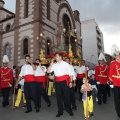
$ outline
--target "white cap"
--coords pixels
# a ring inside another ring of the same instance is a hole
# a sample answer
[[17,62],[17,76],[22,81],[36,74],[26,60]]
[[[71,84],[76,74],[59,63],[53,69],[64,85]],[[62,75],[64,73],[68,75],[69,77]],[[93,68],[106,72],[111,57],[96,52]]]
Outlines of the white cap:
[[114,57],[118,55],[120,55],[120,51],[118,47],[114,44],[111,49],[111,55]]
[[103,61],[107,62],[104,54],[102,53],[100,53],[98,61],[99,60],[105,60]]
[[5,63],[9,63],[9,60],[7,55],[4,55],[3,58],[2,62]]

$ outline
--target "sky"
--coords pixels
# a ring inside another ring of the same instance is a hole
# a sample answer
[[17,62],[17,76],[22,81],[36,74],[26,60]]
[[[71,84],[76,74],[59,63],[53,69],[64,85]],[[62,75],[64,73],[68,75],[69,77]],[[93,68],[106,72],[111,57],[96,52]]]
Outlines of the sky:
[[[79,10],[80,14],[80,18],[82,21],[85,20],[96,18],[95,19],[101,31],[103,32],[104,42],[105,53],[111,54],[111,47],[114,43],[115,44],[119,47],[120,50],[120,12],[119,14],[120,8],[120,0],[68,0],[68,1],[70,4],[73,11],[75,10]],[[17,0],[4,0],[5,2],[5,8],[15,13],[15,1]]]

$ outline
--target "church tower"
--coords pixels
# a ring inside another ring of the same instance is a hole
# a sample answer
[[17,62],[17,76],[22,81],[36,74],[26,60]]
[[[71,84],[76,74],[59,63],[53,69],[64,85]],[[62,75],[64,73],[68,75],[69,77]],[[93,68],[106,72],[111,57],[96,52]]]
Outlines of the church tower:
[[[21,65],[23,63],[24,59],[24,55],[26,54],[30,54],[32,59],[34,59],[39,56],[40,43],[35,39],[38,37],[39,37],[41,30],[40,28],[42,28],[40,23],[41,11],[42,0],[16,0],[16,9],[15,26],[15,43],[17,50],[16,48],[14,57],[15,61],[15,64]],[[17,58],[15,57],[18,56]]]
[[0,8],[3,8],[5,3],[3,0],[0,0]]

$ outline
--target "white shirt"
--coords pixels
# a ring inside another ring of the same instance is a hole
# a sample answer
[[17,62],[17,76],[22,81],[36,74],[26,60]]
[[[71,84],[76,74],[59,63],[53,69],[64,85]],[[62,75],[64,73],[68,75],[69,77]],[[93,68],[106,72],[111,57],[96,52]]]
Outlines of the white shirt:
[[53,72],[54,71],[55,76],[60,76],[69,75],[70,76],[74,74],[72,72],[69,64],[63,61],[59,62],[61,63],[57,63],[53,64],[53,65],[50,72]]
[[89,70],[88,72],[88,76],[92,76],[90,75],[95,74],[95,70]]
[[[45,76],[46,71],[46,67],[44,66],[39,67],[41,66],[38,66],[35,71],[35,76]],[[41,67],[43,67],[44,70],[41,69]]]
[[73,80],[76,80],[76,74],[74,70],[74,68],[71,64],[70,66],[73,76]]
[[17,70],[13,69],[13,76],[15,79],[16,75],[16,71]]
[[27,64],[29,65],[26,64],[22,66],[19,76],[22,76],[20,77],[27,75],[34,75],[34,70],[31,65]]
[[74,69],[76,69],[77,74],[82,74],[86,72],[86,67],[84,66],[75,66]]

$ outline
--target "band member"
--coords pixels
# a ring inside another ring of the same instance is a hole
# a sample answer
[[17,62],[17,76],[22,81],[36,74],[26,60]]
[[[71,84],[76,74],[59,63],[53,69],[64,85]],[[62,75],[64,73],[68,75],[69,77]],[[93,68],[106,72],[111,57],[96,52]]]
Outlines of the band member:
[[99,64],[100,65],[96,66],[95,73],[96,80],[99,82],[97,82],[98,86],[98,104],[101,105],[102,101],[103,98],[103,103],[106,104],[107,100],[107,86],[108,76],[109,70],[108,69],[108,65],[105,64],[106,60],[104,54],[102,53],[100,53],[99,58]]
[[5,56],[4,54],[3,59],[3,67],[0,68],[0,82],[2,90],[3,99],[2,106],[4,107],[8,105],[9,105],[9,99],[10,87],[13,85],[11,85],[13,81],[13,70],[12,69],[8,67],[9,60],[6,54]]
[[69,87],[70,95],[70,102],[73,110],[77,110],[76,102],[75,97],[75,92],[74,88],[76,85],[76,77],[74,69],[75,68],[71,65],[70,64],[70,59],[68,58],[67,57],[65,61],[71,66],[70,67],[73,74],[72,78],[73,80],[73,85]]
[[18,78],[16,85],[16,87],[18,87],[18,83],[23,76],[24,78],[24,90],[26,102],[27,110],[26,109],[25,113],[28,113],[32,111],[31,101],[31,97],[33,100],[36,108],[36,112],[39,112],[39,108],[36,101],[35,95],[36,89],[36,85],[35,80],[34,71],[36,68],[36,66],[35,65],[31,63],[30,59],[30,55],[26,55],[25,58],[25,60],[26,64],[22,66],[21,71]]
[[[54,71],[55,77],[55,81],[56,95],[57,99],[58,113],[56,116],[57,117],[59,117],[63,115],[63,100],[65,105],[65,110],[71,115],[69,116],[73,116],[74,115],[70,106],[69,93],[69,89],[68,85],[71,86],[72,86],[72,74],[69,64],[63,61],[62,58],[62,54],[58,53],[56,53],[55,58],[57,62],[55,64],[53,60],[52,61],[49,67],[47,72],[50,73]],[[70,75],[70,82],[68,82],[69,77]]]
[[84,64],[84,60],[83,60],[80,66],[76,66],[75,68],[77,73],[77,82],[79,95],[79,101],[82,101],[82,93],[80,92],[82,84],[83,84],[83,80],[82,82],[84,76],[85,77],[87,74],[88,69]]
[[51,105],[50,99],[49,98],[46,92],[46,71],[47,71],[45,66],[41,66],[41,62],[40,59],[36,59],[36,61],[35,61],[37,65],[37,67],[35,71],[35,75],[36,89],[36,98],[39,108],[41,107],[41,95],[43,97],[46,102],[48,107],[52,106]]
[[112,49],[112,56],[116,59],[110,63],[109,75],[109,79],[112,83],[113,81],[114,89],[114,102],[116,111],[118,116],[120,117],[120,51],[115,44],[114,46],[113,44]]

